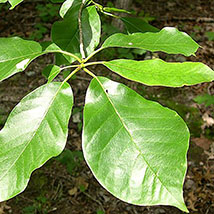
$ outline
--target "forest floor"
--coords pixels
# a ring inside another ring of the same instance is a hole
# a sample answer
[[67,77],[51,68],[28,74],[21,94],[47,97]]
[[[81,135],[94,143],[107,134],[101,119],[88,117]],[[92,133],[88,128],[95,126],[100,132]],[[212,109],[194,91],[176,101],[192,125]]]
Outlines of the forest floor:
[[[39,169],[34,172],[27,188],[23,193],[8,201],[0,204],[0,214],[44,214],[48,213],[59,214],[177,214],[184,213],[174,207],[166,206],[142,207],[130,205],[114,197],[103,188],[94,177],[83,159],[81,149],[81,137],[82,111],[84,104],[85,93],[91,78],[84,73],[80,73],[76,78],[70,81],[74,92],[75,100],[74,112],[69,125],[69,136],[65,152],[57,158],[52,159]],[[191,140],[188,155],[188,169],[184,186],[184,199],[191,214],[214,214],[214,113],[213,106],[207,107],[203,104],[198,104],[193,100],[197,95],[208,94],[214,95],[214,83],[208,83],[200,84],[195,86],[178,88],[152,87],[145,86],[125,80],[115,74],[110,73],[104,68],[96,65],[93,70],[98,74],[107,75],[116,80],[125,83],[145,97],[159,102],[163,105],[176,110],[188,124],[191,132]],[[172,26],[191,35],[201,46],[195,57],[185,57],[178,55],[166,55],[162,53],[155,53],[159,57],[168,61],[200,61],[214,69],[214,42],[206,32],[214,32],[214,1],[200,0],[174,0],[170,1],[162,0],[142,0],[135,0],[131,8],[141,14],[155,26],[159,28],[166,26]],[[54,15],[58,8],[47,5],[46,1],[39,1],[35,3],[27,1],[10,12],[4,6],[0,7],[1,16],[0,23],[0,37],[6,37],[15,35],[27,38],[34,38],[40,40],[50,40],[50,34],[51,24],[60,17]],[[53,54],[39,58],[29,66],[27,70],[12,77],[0,83],[0,127],[2,127],[10,111],[24,96],[40,85],[45,84],[46,80],[40,73],[45,66],[54,62]],[[149,53],[141,57],[151,57]],[[63,76],[59,76],[57,80],[61,80]]]

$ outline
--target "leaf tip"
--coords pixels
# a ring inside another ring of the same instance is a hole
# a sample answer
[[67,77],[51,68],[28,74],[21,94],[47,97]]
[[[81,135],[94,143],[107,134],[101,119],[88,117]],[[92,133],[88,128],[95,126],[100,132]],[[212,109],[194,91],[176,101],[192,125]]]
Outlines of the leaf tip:
[[185,204],[183,200],[181,200],[183,201],[178,204],[174,206],[178,207],[177,208],[186,213],[189,213],[189,210],[188,210],[186,205]]

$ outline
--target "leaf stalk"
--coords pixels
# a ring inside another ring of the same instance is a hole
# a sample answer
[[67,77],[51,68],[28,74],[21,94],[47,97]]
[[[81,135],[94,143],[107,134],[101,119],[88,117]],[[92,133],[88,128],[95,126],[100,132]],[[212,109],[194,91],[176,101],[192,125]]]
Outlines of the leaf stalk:
[[91,76],[96,79],[98,79],[96,75],[92,72],[86,68],[83,68],[83,70]]
[[89,59],[90,59],[96,54],[104,49],[103,47],[100,48],[91,53],[85,60],[86,63]]
[[79,65],[72,73],[67,76],[69,77],[65,77],[67,78],[62,82],[62,85],[66,82],[75,74],[80,70],[81,70],[81,68]]

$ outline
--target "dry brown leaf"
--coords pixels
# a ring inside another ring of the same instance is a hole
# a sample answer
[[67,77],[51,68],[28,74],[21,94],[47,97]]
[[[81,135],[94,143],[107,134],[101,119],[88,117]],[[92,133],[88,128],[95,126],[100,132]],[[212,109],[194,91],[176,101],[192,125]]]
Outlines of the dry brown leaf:
[[89,188],[88,187],[89,185],[83,177],[78,177],[76,180],[76,185],[79,187],[83,186],[85,190]]
[[75,188],[70,189],[68,192],[70,196],[72,196],[76,194],[78,190],[77,187],[73,187]]
[[210,127],[214,125],[214,119],[211,117],[210,117],[208,113],[204,113],[206,114],[203,114],[202,118],[205,123],[203,124],[201,128],[204,130],[206,127]]
[[205,150],[209,150],[210,144],[211,146],[212,141],[208,139],[203,136],[199,137],[201,138],[193,138],[192,141],[193,142],[198,146]]

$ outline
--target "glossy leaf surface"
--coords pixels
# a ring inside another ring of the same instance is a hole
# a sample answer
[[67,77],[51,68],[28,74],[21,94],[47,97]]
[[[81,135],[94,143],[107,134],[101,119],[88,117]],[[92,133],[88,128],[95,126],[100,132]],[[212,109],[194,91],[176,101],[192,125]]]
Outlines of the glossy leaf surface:
[[28,66],[31,61],[42,54],[42,48],[39,43],[32,41],[30,41],[24,40],[18,37],[14,37],[10,38],[0,38],[0,81],[1,81],[9,77],[18,72],[22,71]]
[[46,53],[55,53],[55,61],[56,65],[69,65],[73,62],[77,60],[76,59],[68,55],[62,54],[63,52],[63,50],[58,46],[54,43],[50,42],[43,42],[42,44],[41,42],[42,49],[43,47],[43,52]]
[[[73,53],[74,54],[79,57],[80,57],[80,50],[79,45],[80,47],[79,38],[79,30],[78,26],[77,17],[69,16],[62,21],[56,22],[55,22],[52,29],[52,38],[53,42],[57,44],[62,50]],[[100,18],[96,10],[95,6],[90,6],[83,10],[82,19],[83,41],[85,49],[86,55],[87,55],[91,54],[99,43],[101,31],[101,25]]]
[[60,9],[60,16],[63,18],[68,11],[72,6],[73,5],[75,0],[66,0],[62,5]]
[[55,82],[42,86],[23,98],[19,104],[12,111],[4,127],[0,132],[0,202],[6,200],[15,196],[24,190],[29,180],[31,173],[36,169],[41,166],[49,159],[60,154],[65,147],[68,131],[68,123],[70,116],[73,103],[73,95],[70,86],[66,83],[64,84]]
[[113,47],[136,48],[138,48],[148,50],[153,52],[158,51],[167,52],[165,53],[172,54],[182,54],[186,56],[188,56],[192,55],[196,52],[199,47],[199,45],[189,36],[185,33],[180,31],[175,28],[171,27],[164,27],[160,32],[154,33],[150,32],[144,33],[135,33],[128,35],[120,33],[110,36],[104,43],[102,47],[104,48]]
[[[8,1],[11,5],[11,8],[9,9],[12,9],[24,0],[9,0]],[[6,3],[7,1],[7,0],[0,0],[0,3]]]
[[161,31],[157,28],[151,25],[143,20],[139,18],[129,17],[125,17],[121,18],[121,19],[125,25],[126,28],[129,34],[139,32],[143,33],[148,32],[157,32]]
[[128,60],[122,59],[118,59],[120,60],[115,60],[103,63],[105,65],[111,70],[128,79],[152,86],[159,86],[180,87],[186,85],[192,85],[205,82],[209,82],[214,80],[214,71],[203,63],[192,62],[176,63],[171,63],[165,62],[160,59],[156,59],[140,61]]
[[177,113],[173,111],[163,107],[158,103],[146,100],[134,91],[124,85],[109,80],[103,77],[98,77],[99,81],[93,79],[87,92],[84,113],[83,144],[83,148],[84,156],[93,173],[98,180],[107,190],[120,199],[129,203],[140,205],[155,205],[159,204],[166,205],[173,205],[184,211],[187,211],[183,198],[182,186],[187,168],[186,156],[188,147],[189,133],[187,126]]
[[60,15],[63,19],[64,17],[68,12],[68,11],[71,12],[69,15],[73,15],[71,16],[76,17],[78,16],[78,12],[81,4],[83,2],[80,0],[66,0],[62,5],[60,9]]
[[[71,10],[75,7],[77,7],[82,3],[86,4],[88,0],[66,0],[62,5],[60,9],[60,15],[63,19],[64,17],[67,13],[67,12]],[[73,13],[73,12],[74,11],[70,12]]]
[[91,7],[87,7],[84,11],[83,9],[82,21],[83,39],[85,50],[87,56],[93,52],[98,45],[100,40],[101,32],[101,23],[99,14],[98,14],[95,6],[89,6]]

